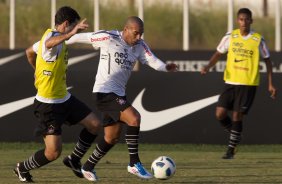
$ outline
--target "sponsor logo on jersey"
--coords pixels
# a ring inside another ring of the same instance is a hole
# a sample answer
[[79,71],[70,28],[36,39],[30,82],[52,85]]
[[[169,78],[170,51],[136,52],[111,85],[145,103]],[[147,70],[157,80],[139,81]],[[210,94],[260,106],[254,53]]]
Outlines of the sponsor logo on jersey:
[[240,62],[245,61],[245,59],[237,60],[235,57],[234,62]]
[[128,70],[131,70],[133,66],[133,64],[128,58],[128,54],[126,53],[119,52],[115,52],[114,56],[115,58],[115,62],[119,65],[121,65],[121,68]]
[[246,67],[234,66],[234,69],[245,71],[249,71],[249,68]]
[[50,76],[52,76],[52,72],[51,71],[43,70],[43,75]]
[[235,38],[239,37],[239,35],[237,34],[233,34],[232,37]]
[[106,36],[106,37],[95,38],[91,38],[91,42],[102,41],[104,41],[110,39],[110,36]]
[[238,56],[250,58],[253,56],[254,51],[253,50],[249,50],[242,47],[244,47],[244,44],[240,42],[234,42],[232,45],[232,49],[233,53],[237,55]]
[[256,41],[260,41],[258,40],[260,39],[254,36],[251,38]]

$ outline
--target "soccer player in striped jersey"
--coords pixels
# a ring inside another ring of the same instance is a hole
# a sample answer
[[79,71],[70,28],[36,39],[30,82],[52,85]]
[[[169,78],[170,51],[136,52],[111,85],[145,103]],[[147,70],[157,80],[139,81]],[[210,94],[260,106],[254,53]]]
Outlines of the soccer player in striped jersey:
[[45,144],[45,148],[38,151],[27,159],[17,164],[14,172],[18,177],[21,182],[33,182],[32,177],[29,171],[43,166],[55,160],[60,156],[62,149],[62,124],[74,125],[79,123],[85,127],[81,132],[73,154],[75,156],[66,158],[64,162],[66,166],[73,168],[76,175],[83,178],[80,168],[81,168],[80,159],[86,152],[96,137],[100,126],[100,121],[88,107],[77,99],[67,91],[66,79],[66,75],[68,59],[68,54],[65,41],[81,30],[85,30],[88,26],[84,20],[79,23],[80,17],[74,9],[65,6],[60,8],[55,15],[55,23],[56,29],[47,29],[40,41],[36,43],[31,47],[26,50],[28,61],[35,70],[35,85],[37,92],[34,102],[34,113],[39,122],[38,126],[36,130],[36,135],[42,136]]
[[94,168],[98,162],[114,145],[118,141],[123,123],[126,123],[126,133],[125,137],[130,158],[129,164],[127,168],[128,172],[138,176],[138,177],[146,179],[152,178],[152,175],[143,167],[138,154],[138,145],[141,117],[138,111],[127,101],[126,96],[125,88],[134,66],[137,60],[144,64],[148,65],[158,71],[170,72],[177,71],[177,66],[174,64],[165,64],[153,54],[147,45],[141,37],[143,33],[144,29],[143,21],[139,17],[132,16],[126,20],[124,28],[121,32],[116,30],[110,31],[100,31],[92,33],[81,33],[67,41],[67,44],[80,43],[90,44],[101,49],[100,52],[100,59],[96,79],[93,90],[93,95],[95,99],[95,106],[103,113],[104,133],[105,133],[104,138],[97,145],[91,157],[85,163],[82,168],[85,178],[91,181],[97,180],[97,177]]
[[[225,87],[218,100],[216,111],[216,117],[224,128],[226,130],[230,133],[228,148],[222,159],[232,159],[234,156],[236,146],[240,143],[243,126],[243,118],[248,112],[252,105],[260,78],[259,75],[259,61],[261,56],[265,62],[267,70],[268,88],[271,98],[275,99],[276,89],[273,85],[272,80],[272,64],[270,60],[270,55],[264,39],[260,34],[250,29],[253,21],[252,16],[252,12],[246,8],[241,8],[237,13],[237,22],[240,28],[234,30],[223,37],[214,55],[212,56],[208,65],[201,69],[201,73],[206,74],[216,63],[223,54],[228,53],[227,56],[226,68],[224,72]],[[228,117],[228,111],[232,111],[232,117]]]

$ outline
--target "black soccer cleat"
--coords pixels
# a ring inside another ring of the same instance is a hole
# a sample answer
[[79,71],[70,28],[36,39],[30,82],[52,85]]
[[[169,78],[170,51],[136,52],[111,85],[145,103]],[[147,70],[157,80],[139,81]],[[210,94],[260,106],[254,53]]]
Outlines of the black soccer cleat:
[[227,151],[222,157],[222,159],[233,159],[235,154],[234,148],[230,148],[230,146]]
[[68,157],[65,157],[63,161],[64,165],[70,168],[77,177],[82,178],[84,177],[81,171],[81,163],[79,162],[74,162],[71,158],[71,156],[66,156]]
[[21,172],[19,169],[19,163],[18,163],[16,168],[13,170],[14,172],[21,182],[30,183],[32,183],[33,182],[32,177],[32,176],[28,171],[26,172]]

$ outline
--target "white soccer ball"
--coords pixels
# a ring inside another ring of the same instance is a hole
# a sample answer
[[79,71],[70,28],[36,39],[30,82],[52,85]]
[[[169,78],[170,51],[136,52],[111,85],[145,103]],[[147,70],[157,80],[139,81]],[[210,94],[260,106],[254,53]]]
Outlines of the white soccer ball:
[[175,162],[169,157],[165,156],[161,156],[159,157],[153,161],[151,166],[151,170],[155,178],[163,180],[169,179],[171,177],[175,174],[176,168]]

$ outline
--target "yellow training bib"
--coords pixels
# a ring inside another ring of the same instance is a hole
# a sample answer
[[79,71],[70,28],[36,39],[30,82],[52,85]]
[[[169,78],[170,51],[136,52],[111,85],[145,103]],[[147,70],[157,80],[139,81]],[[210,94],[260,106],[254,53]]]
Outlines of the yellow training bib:
[[66,76],[67,65],[68,57],[67,59],[68,53],[64,42],[61,44],[57,46],[58,55],[55,61],[45,61],[42,56],[42,51],[43,41],[48,34],[49,33],[53,31],[50,29],[48,29],[43,36],[40,42],[36,60],[35,81],[35,86],[38,90],[37,95],[38,95],[47,99],[59,99],[63,98],[67,95]]
[[259,47],[261,40],[261,35],[257,33],[253,33],[249,38],[243,39],[240,33],[240,29],[232,30],[230,41],[227,58],[226,68],[224,74],[224,80],[227,82],[236,83],[244,85],[259,86],[259,58],[260,54],[259,51]]

